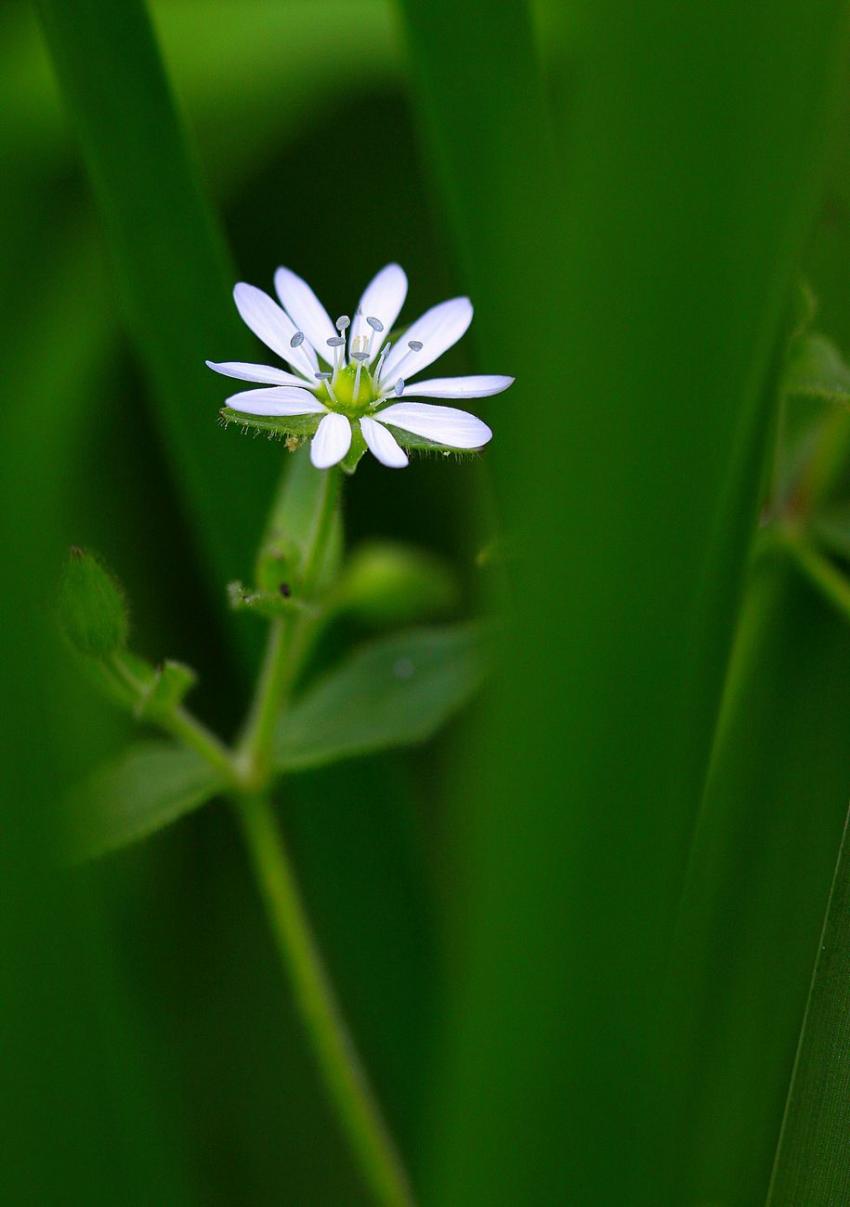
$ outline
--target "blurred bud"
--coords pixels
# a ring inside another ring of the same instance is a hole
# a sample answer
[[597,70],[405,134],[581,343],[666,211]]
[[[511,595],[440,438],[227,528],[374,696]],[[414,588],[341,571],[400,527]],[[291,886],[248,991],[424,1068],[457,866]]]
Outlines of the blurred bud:
[[59,604],[60,620],[71,645],[87,656],[104,659],[122,649],[126,643],[129,624],[126,602],[120,585],[94,555],[77,547],[72,546],[60,589]]
[[432,555],[407,546],[381,542],[361,546],[352,556],[338,585],[336,596],[337,607],[374,626],[410,622],[451,609],[458,601],[458,585],[446,564]]

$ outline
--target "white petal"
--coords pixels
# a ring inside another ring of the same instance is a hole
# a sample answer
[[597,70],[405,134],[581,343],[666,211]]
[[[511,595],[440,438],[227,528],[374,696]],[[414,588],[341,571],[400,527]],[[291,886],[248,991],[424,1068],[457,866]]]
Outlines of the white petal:
[[391,468],[401,468],[408,465],[409,459],[390,432],[380,424],[367,417],[363,417],[359,420],[362,433],[367,446],[376,459],[384,465]]
[[337,337],[337,332],[326,310],[311,288],[303,279],[287,268],[281,267],[275,273],[275,287],[282,304],[298,329],[302,331],[316,352],[328,363],[333,363],[332,349],[327,346],[327,339]]
[[316,468],[325,469],[335,465],[344,458],[351,444],[352,434],[350,422],[345,416],[337,413],[328,413],[321,422],[311,442],[311,461]]
[[380,422],[392,425],[435,442],[459,449],[476,449],[486,444],[493,437],[490,428],[475,416],[462,410],[423,403],[410,402],[394,404],[376,413],[373,418]]
[[326,412],[327,408],[306,389],[288,386],[243,391],[226,399],[226,405],[243,413],[268,416],[293,416]]
[[208,360],[205,365],[214,371],[225,376],[242,380],[268,384],[287,385],[311,388],[316,388],[317,384],[312,386],[301,377],[272,366],[258,365],[240,362],[212,362]]
[[448,378],[431,379],[406,385],[402,397],[465,398],[476,398],[492,396],[506,390],[514,381],[514,377],[499,375],[473,375]]
[[311,381],[318,366],[312,349],[303,343],[294,349],[289,342],[297,330],[289,317],[267,293],[247,283],[238,283],[234,289],[234,299],[241,318],[260,340]]
[[370,362],[376,358],[381,346],[394,326],[406,298],[408,283],[406,275],[398,264],[390,263],[380,270],[365,289],[351,324],[349,344],[349,353],[352,349],[354,339],[361,335],[371,336],[373,330],[366,321],[367,316],[377,318],[383,325],[383,330],[373,335]]
[[[408,379],[434,361],[461,338],[470,325],[473,314],[472,305],[468,298],[462,297],[449,300],[430,309],[411,325],[386,358],[381,374],[381,382],[393,384],[398,377]],[[410,351],[408,345],[410,341],[420,341],[423,346],[418,352]]]

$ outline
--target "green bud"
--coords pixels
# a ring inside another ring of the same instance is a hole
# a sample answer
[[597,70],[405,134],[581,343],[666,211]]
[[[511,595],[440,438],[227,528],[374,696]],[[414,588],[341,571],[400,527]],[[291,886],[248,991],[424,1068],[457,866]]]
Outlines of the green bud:
[[410,547],[386,542],[375,542],[362,546],[354,553],[343,574],[335,599],[339,610],[348,612],[367,624],[378,626],[416,621],[426,616],[450,610],[458,600],[458,588],[452,573],[442,561],[432,555]]
[[90,657],[104,659],[122,649],[126,644],[129,625],[128,612],[122,588],[102,563],[92,553],[72,546],[60,588],[59,607],[60,620],[70,642],[80,652]]

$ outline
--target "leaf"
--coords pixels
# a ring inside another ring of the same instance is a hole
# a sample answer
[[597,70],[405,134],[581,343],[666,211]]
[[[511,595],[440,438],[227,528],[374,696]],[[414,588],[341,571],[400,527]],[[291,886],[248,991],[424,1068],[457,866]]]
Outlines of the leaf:
[[482,681],[486,664],[486,640],[479,625],[462,624],[445,628],[419,629],[381,640],[360,649],[304,693],[281,724],[276,741],[276,766],[282,772],[303,770],[392,747],[423,742],[432,736],[443,723],[469,700]]
[[183,815],[196,809],[215,796],[222,786],[214,771],[194,752],[165,741],[148,741],[130,747],[118,758],[102,767],[71,793],[68,803],[69,845],[73,859],[83,859],[98,856],[125,846],[150,835]]
[[830,1207],[850,1201],[850,989],[850,846],[846,822],[810,989],[773,1172],[767,1207]]

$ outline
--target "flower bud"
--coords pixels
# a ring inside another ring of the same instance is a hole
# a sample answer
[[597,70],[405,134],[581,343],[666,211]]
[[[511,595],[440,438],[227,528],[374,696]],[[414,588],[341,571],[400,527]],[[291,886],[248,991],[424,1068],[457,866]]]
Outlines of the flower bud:
[[121,587],[99,560],[92,553],[72,546],[60,588],[59,603],[60,620],[70,642],[78,651],[90,657],[104,659],[123,648],[127,641],[129,623],[126,603]]
[[387,542],[375,542],[362,547],[353,554],[339,585],[338,606],[368,624],[378,626],[389,624],[413,622],[425,616],[447,611],[457,602],[457,585],[447,566],[434,556],[412,548]]

